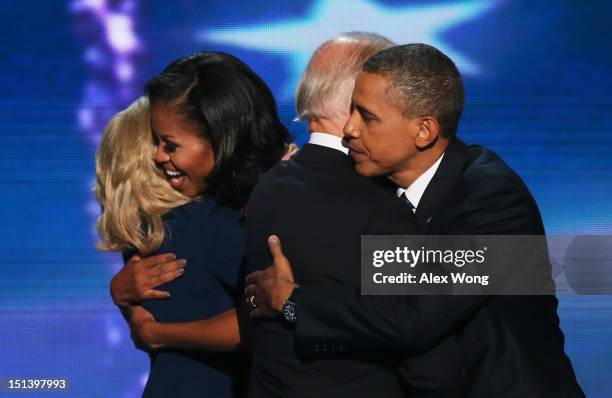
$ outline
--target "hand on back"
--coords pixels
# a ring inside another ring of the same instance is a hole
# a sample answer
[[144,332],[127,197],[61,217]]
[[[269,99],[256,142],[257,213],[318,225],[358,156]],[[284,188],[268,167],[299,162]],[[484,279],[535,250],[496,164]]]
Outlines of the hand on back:
[[137,255],[132,256],[124,266],[112,279],[110,288],[112,297],[115,304],[121,306],[126,306],[147,300],[165,298],[169,298],[171,293],[154,289],[163,284],[171,281],[183,274],[186,260],[182,259],[177,260],[175,255],[171,253],[164,254],[142,258]]

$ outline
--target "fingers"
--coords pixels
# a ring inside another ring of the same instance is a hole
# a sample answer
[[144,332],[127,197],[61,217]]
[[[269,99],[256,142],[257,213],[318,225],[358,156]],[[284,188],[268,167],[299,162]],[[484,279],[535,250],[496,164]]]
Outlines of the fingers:
[[247,308],[251,311],[259,306],[259,308],[262,304],[257,299],[258,295],[253,294],[245,296],[244,300]]
[[133,306],[130,316],[129,322],[130,324],[130,328],[138,332],[140,331],[140,327],[145,323],[150,322],[156,322],[156,321],[152,314],[142,306]]
[[252,319],[267,318],[273,318],[277,315],[264,308],[261,308],[257,307],[259,308],[254,308],[249,314]]
[[293,143],[288,146],[286,151],[282,158],[282,160],[289,160],[298,150],[299,149],[297,145]]
[[251,308],[250,315],[252,318],[273,317],[278,315],[278,309],[283,305],[278,302],[277,296],[287,298],[289,294],[283,295],[288,288],[294,286],[293,274],[288,259],[284,256],[279,238],[275,235],[271,235],[268,239],[269,248],[273,258],[273,264],[265,270],[256,271],[248,275],[245,279],[247,286],[244,291],[245,297],[245,303]]
[[180,276],[184,273],[184,268],[186,265],[186,260],[182,259],[168,263],[160,264],[157,267],[148,269],[145,273],[145,279],[151,289],[152,288],[168,282],[173,280]]
[[[141,305],[140,310],[141,316],[144,320],[151,321],[155,322],[156,321],[151,312],[150,312],[145,308],[142,306]],[[167,293],[165,292],[159,292],[162,293]]]
[[280,239],[275,235],[271,235],[268,239],[269,248],[273,258],[273,266],[278,275],[276,276],[287,279],[292,282],[294,281],[292,270],[288,259],[283,255]]
[[249,285],[244,291],[244,299],[245,303],[250,310],[257,308],[267,308],[265,296],[265,292],[259,289],[258,285]]
[[171,295],[169,292],[158,290],[151,289],[151,290],[146,291],[143,295],[143,299],[145,300],[156,299],[166,299],[171,297]]
[[137,288],[139,298],[139,301],[156,298],[169,298],[171,294],[164,292],[163,297],[155,293],[155,296],[151,296],[151,292],[156,292],[155,288],[176,279],[184,273],[184,268],[179,269],[161,274],[161,273],[156,275],[141,283],[140,287]]
[[186,266],[187,262],[185,259],[180,259],[178,260],[164,263],[160,263],[159,265],[159,269],[161,273],[166,273],[181,270]]
[[180,268],[172,271],[161,273],[156,280],[155,285],[152,287],[156,287],[174,280],[180,276],[184,274],[184,268]]
[[263,277],[265,272],[261,270],[250,273],[245,279],[245,281],[247,285],[251,285],[255,284]]
[[176,258],[176,255],[173,253],[166,253],[164,254],[148,257],[141,259],[138,263],[139,266],[145,269],[149,269],[154,268],[162,264],[173,262]]
[[[135,267],[130,270],[131,276],[126,283],[130,287],[126,290],[128,301],[135,302],[141,302],[144,300],[164,298],[169,298],[170,294],[166,292],[152,290],[164,284],[174,280],[183,274],[186,261],[183,259],[160,264],[155,267],[149,268]],[[160,258],[159,255],[154,257]]]
[[268,237],[268,242],[269,248],[273,258],[274,263],[278,262],[276,261],[286,259],[282,251],[282,247],[280,241],[280,240],[277,235],[272,235]]
[[129,307],[129,311],[130,323],[133,324],[138,322],[143,314],[143,311],[147,311],[140,305],[134,305]]
[[256,295],[256,291],[257,291],[256,285],[252,284],[246,287],[244,291],[244,295],[248,298],[247,299],[251,296],[252,296]]

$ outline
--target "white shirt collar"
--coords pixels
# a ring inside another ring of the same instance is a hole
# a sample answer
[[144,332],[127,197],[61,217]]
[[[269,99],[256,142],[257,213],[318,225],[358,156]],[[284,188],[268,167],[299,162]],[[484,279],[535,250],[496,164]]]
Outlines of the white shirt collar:
[[344,146],[342,137],[323,132],[312,132],[310,135],[309,141],[308,143],[322,146],[338,150],[348,155],[349,151],[348,147]]
[[443,155],[429,168],[423,173],[406,189],[398,187],[396,193],[398,197],[405,193],[408,199],[416,209],[426,189],[438,168],[445,154],[441,154]]

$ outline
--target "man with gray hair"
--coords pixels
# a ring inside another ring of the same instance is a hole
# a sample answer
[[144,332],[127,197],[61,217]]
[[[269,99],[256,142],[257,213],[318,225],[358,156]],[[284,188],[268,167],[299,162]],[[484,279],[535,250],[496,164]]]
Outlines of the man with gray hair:
[[[297,350],[316,359],[321,345],[342,345],[346,351],[360,352],[366,348],[390,352],[428,350],[454,334],[460,368],[458,385],[466,389],[458,396],[470,398],[509,397],[535,398],[584,397],[564,348],[564,338],[557,313],[557,300],[548,289],[526,295],[522,291],[502,290],[503,294],[374,296],[360,295],[358,289],[341,283],[311,284],[291,274],[292,255],[284,256],[279,241],[271,249],[274,256],[273,266],[258,275],[246,277],[250,285],[245,290],[257,296],[258,313],[280,311],[284,299],[290,297],[296,326],[294,336]],[[397,193],[415,212],[418,233],[428,235],[528,235],[545,236],[544,225],[536,202],[521,178],[493,151],[478,145],[467,145],[457,137],[458,124],[464,107],[464,89],[460,73],[452,60],[436,48],[422,43],[411,43],[382,50],[367,61],[356,79],[351,105],[352,113],[344,129],[357,170],[363,176],[386,176],[397,185]],[[527,285],[532,277],[552,283],[549,261],[529,261],[530,256],[514,257],[508,249],[501,254],[512,258],[512,263],[502,263],[504,274],[498,274],[500,287],[520,275]],[[431,368],[447,366],[455,355],[451,355],[445,360],[433,359]],[[434,387],[431,393],[441,397],[440,392]],[[536,250],[547,254],[545,246]],[[294,280],[303,285],[296,289]]]
[[[353,286],[360,285],[359,259],[361,234],[411,234],[417,231],[414,216],[409,208],[370,180],[357,174],[346,147],[342,142],[343,128],[350,115],[350,101],[356,77],[365,61],[380,50],[390,47],[393,43],[381,36],[369,33],[348,33],[327,41],[316,50],[300,82],[296,99],[299,117],[308,123],[311,139],[290,161],[279,164],[261,178],[250,199],[247,218],[247,257],[250,273],[270,264],[271,258],[268,245],[282,240],[284,252],[291,256],[295,276],[304,283],[314,284],[332,281]],[[289,299],[280,318],[256,320],[254,329],[255,339],[249,397],[369,397],[382,394],[387,397],[404,397],[404,389],[396,371],[397,359],[374,351],[348,355],[341,344],[317,347],[324,357],[314,360],[307,360],[296,350],[293,331],[295,319]],[[256,295],[247,295],[247,303],[256,315],[258,299]]]
[[314,53],[299,83],[296,95],[296,105],[299,119],[309,122],[309,133],[322,131],[335,136],[343,137],[343,128],[349,116],[351,97],[357,75],[360,71],[365,61],[379,51],[395,44],[383,36],[372,33],[358,32],[349,32],[325,42]]

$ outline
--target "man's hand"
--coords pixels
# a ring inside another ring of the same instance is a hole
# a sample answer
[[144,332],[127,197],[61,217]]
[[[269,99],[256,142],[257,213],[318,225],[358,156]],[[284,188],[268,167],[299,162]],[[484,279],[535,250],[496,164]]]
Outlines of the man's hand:
[[141,350],[149,352],[162,347],[157,341],[155,331],[158,324],[152,314],[143,307],[141,306],[131,306],[129,325],[130,325],[131,337],[136,347]]
[[116,305],[123,306],[152,299],[169,298],[170,293],[154,289],[158,286],[173,280],[183,274],[183,268],[186,264],[186,260],[176,260],[176,256],[171,253],[144,258],[134,255],[112,279],[110,289],[113,300]]
[[250,274],[246,278],[246,285],[245,294],[247,305],[252,308],[250,314],[252,318],[271,317],[278,315],[281,311],[284,302],[288,299],[296,285],[294,281],[293,273],[288,259],[284,256],[279,238],[272,234],[268,239],[269,248],[273,258],[273,264],[263,271],[256,271]]

